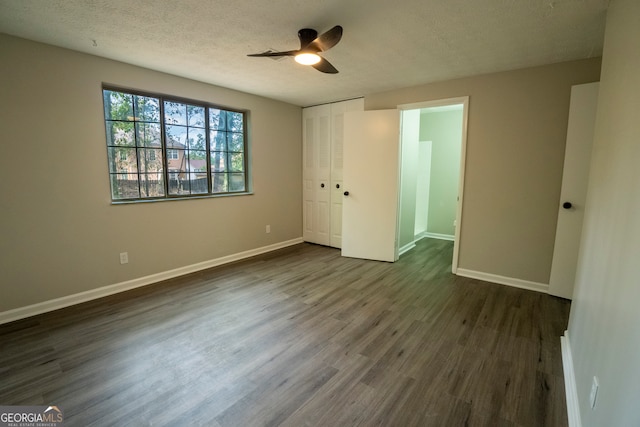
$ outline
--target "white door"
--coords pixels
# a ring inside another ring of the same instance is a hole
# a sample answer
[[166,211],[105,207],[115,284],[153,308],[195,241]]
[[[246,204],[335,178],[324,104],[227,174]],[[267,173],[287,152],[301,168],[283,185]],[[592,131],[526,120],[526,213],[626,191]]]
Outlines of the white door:
[[577,85],[572,87],[561,194],[554,250],[549,287],[550,294],[569,299],[572,298],[580,243],[591,157],[599,86],[598,82],[589,84]]
[[304,160],[303,177],[303,238],[306,241],[326,245],[330,245],[330,126],[330,105],[324,105],[303,109],[303,156]]
[[343,148],[344,134],[344,113],[350,111],[364,111],[364,98],[359,98],[331,104],[331,179],[330,188],[331,194],[330,199],[331,211],[330,228],[331,232],[330,241],[330,246],[338,248],[342,248],[342,220],[343,186],[343,174],[344,152]]
[[344,132],[343,207],[342,256],[393,262],[397,259],[396,236],[398,201],[398,183],[400,115],[398,110],[376,110],[378,111],[347,112],[344,116]]

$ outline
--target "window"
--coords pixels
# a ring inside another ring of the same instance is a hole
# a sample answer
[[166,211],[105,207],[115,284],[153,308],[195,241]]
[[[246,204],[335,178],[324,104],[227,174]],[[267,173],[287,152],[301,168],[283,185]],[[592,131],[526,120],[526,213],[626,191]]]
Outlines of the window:
[[108,158],[112,201],[130,201],[150,199],[164,199],[225,194],[242,193],[247,192],[246,129],[244,112],[226,110],[212,105],[155,95],[127,92],[104,88],[103,92]]
[[177,160],[178,158],[178,151],[173,149],[167,149],[167,158],[171,160]]

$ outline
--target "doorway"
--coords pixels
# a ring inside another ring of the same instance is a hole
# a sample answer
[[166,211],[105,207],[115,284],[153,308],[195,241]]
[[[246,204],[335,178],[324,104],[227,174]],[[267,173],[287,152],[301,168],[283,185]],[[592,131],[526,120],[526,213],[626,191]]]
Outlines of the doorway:
[[413,249],[417,241],[425,237],[454,241],[452,272],[456,274],[457,268],[461,224],[468,107],[468,97],[462,97],[403,105],[398,106],[401,116],[400,167],[400,183],[397,234],[397,252],[399,256]]

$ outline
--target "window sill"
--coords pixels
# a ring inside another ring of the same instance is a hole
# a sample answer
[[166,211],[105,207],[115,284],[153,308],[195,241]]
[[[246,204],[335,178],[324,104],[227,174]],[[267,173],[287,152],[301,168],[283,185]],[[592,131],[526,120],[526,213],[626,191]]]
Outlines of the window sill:
[[111,201],[111,205],[126,205],[130,204],[151,203],[161,202],[176,201],[194,200],[209,199],[222,198],[253,195],[253,191],[249,191],[245,192],[231,193],[223,194],[209,195],[182,197],[178,196],[165,198],[151,199],[123,200],[119,200]]

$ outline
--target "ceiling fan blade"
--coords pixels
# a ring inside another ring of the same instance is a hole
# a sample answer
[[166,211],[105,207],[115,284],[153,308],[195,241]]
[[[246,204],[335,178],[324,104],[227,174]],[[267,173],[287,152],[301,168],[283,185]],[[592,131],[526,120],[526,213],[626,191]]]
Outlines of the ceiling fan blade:
[[261,53],[253,54],[249,54],[246,56],[253,57],[269,57],[290,56],[295,56],[300,51],[296,50],[291,50],[293,51],[286,51],[280,52],[268,51]]
[[338,25],[325,32],[313,40],[310,44],[305,47],[308,49],[312,49],[318,52],[323,52],[329,49],[337,44],[341,40],[343,32],[343,28]]
[[319,71],[320,71],[324,73],[334,74],[338,73],[338,71],[330,62],[323,58],[321,58],[320,62],[317,63],[312,65],[310,65]]

